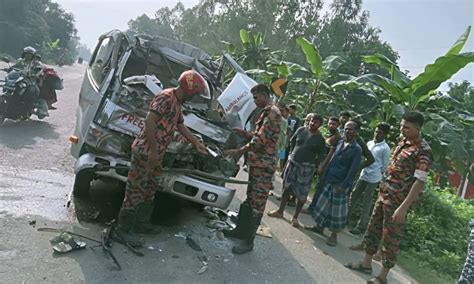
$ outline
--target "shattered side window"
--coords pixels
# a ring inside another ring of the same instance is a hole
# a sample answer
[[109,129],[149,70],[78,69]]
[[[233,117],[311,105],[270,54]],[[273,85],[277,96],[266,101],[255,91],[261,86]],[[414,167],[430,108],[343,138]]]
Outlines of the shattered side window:
[[93,61],[91,62],[90,67],[92,76],[97,86],[100,86],[110,70],[110,59],[112,54],[113,48],[113,41],[109,38],[104,38],[101,42]]

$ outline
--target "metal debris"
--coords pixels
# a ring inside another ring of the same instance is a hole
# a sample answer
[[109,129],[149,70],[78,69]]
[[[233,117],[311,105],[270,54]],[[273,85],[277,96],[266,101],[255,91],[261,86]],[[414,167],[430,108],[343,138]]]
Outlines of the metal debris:
[[205,265],[203,266],[202,266],[200,270],[199,269],[198,274],[201,274],[207,271],[208,267],[209,266]]
[[219,230],[230,229],[232,229],[232,226],[226,222],[225,221],[217,220],[210,220],[206,225],[207,227]]
[[186,242],[193,250],[198,251],[202,251],[201,247],[190,237],[186,237]]
[[173,236],[175,236],[175,237],[186,240],[187,238],[187,237],[184,233],[180,232],[179,232]]

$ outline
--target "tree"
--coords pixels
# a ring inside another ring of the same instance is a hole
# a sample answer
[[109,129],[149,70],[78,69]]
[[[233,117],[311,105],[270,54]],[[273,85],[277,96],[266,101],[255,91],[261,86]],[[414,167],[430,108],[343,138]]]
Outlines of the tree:
[[314,35],[308,38],[318,47],[322,58],[332,55],[343,55],[347,62],[340,71],[345,74],[358,75],[371,72],[386,75],[380,68],[363,65],[361,60],[362,56],[372,54],[378,53],[382,54],[394,62],[398,59],[398,55],[387,42],[382,41],[379,36],[380,30],[369,25],[369,12],[362,10],[362,0],[334,0],[330,6],[330,10],[323,18],[320,27]]
[[[8,0],[4,0],[0,2],[0,39],[0,51],[19,57],[24,46],[32,46],[37,49],[43,56],[43,60],[55,63],[56,58],[61,58],[67,63],[72,63],[77,53],[77,43],[78,45],[77,31],[74,26],[74,18],[72,14],[64,11],[60,5],[49,0],[26,0],[22,1]],[[56,43],[58,46],[52,49],[52,43]]]

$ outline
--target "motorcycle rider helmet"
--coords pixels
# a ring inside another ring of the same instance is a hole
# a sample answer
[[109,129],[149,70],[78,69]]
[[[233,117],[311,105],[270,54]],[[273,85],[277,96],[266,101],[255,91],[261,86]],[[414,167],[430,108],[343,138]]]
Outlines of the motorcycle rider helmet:
[[193,70],[187,70],[182,73],[179,77],[178,81],[180,86],[186,95],[191,97],[197,95],[198,95],[206,99],[210,99],[210,90],[207,82],[200,74]]
[[26,46],[28,47],[23,48],[23,51],[21,57],[24,58],[26,54],[31,54],[33,57],[37,55],[37,53],[36,49],[30,46]]

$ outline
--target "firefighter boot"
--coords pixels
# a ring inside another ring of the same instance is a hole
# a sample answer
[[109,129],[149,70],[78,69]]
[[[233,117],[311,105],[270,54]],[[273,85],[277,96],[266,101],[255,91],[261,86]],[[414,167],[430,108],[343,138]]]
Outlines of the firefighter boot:
[[124,242],[129,244],[134,247],[139,247],[143,246],[143,242],[133,231],[133,227],[136,220],[136,211],[133,209],[127,209],[121,208],[118,218],[117,230],[116,231],[118,235],[118,239],[120,239]]
[[162,230],[157,226],[150,223],[150,219],[154,208],[154,204],[151,202],[144,202],[137,207],[136,222],[135,226],[134,227],[135,232],[139,233],[140,234],[159,234]]
[[254,240],[256,236],[256,233],[260,224],[262,218],[261,214],[257,215],[256,217],[254,213],[253,213],[250,219],[249,226],[246,227],[245,237],[239,245],[233,247],[232,252],[236,254],[243,254],[252,251],[254,246]]
[[226,237],[242,239],[246,237],[243,233],[245,227],[249,225],[249,221],[252,213],[252,209],[250,205],[246,202],[242,202],[240,206],[239,213],[237,217],[236,227],[234,229],[230,230],[223,230],[223,232]]

